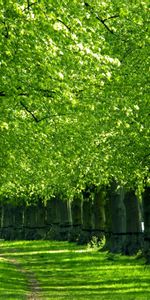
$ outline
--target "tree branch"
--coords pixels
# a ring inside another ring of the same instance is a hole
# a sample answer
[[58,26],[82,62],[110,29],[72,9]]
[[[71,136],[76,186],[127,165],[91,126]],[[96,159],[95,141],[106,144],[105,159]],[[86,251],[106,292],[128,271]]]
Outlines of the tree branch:
[[72,29],[61,20],[59,19],[55,19],[64,25],[70,32],[71,30]]
[[98,19],[105,27],[111,34],[114,34],[114,32],[109,28],[105,22],[109,20],[110,19],[116,18],[120,16],[118,15],[110,16],[110,17],[103,19],[95,12],[94,11],[92,7],[86,2],[85,1],[85,6],[88,7],[89,7],[90,11],[95,14],[96,19]]
[[[37,91],[43,94],[44,96],[49,98],[53,97],[53,94],[57,93],[53,90],[43,89],[38,89],[37,88],[36,93]],[[21,88],[19,88],[21,87],[17,88],[17,90],[20,90],[20,92],[18,91],[17,97],[18,96],[30,96],[30,94],[26,92],[21,91]],[[3,91],[0,91],[0,97],[4,97],[8,95]]]
[[27,0],[27,8],[29,11],[30,7],[30,0]]
[[96,17],[105,27],[111,34],[115,34],[114,33],[107,25],[106,23],[105,25],[105,20],[101,19],[98,15]]
[[39,2],[30,3],[30,0],[27,0],[27,7],[22,10],[24,11],[28,10],[29,12],[30,7],[37,4]]
[[27,112],[32,116],[34,120],[38,123],[39,121],[36,117],[26,106],[21,100],[20,103]]
[[109,20],[110,19],[118,18],[120,16],[118,15],[113,15],[115,16],[111,16],[105,19],[103,19],[104,22]]
[[26,105],[21,101],[20,102],[20,103],[23,107],[32,117],[36,123],[38,123],[46,119],[49,119],[54,117],[58,117],[68,115],[70,115],[74,113],[70,113],[68,114],[64,113],[60,115],[55,114],[53,115],[47,115],[44,117],[40,119],[37,118],[32,111],[28,109]]

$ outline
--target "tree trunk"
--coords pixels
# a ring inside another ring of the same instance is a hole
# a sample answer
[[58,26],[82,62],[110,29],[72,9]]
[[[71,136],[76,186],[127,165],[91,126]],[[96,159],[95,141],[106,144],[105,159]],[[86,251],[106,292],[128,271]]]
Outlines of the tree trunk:
[[140,212],[139,203],[134,191],[132,190],[127,192],[126,192],[124,200],[125,205],[126,209],[126,238],[124,252],[127,255],[133,255],[137,253],[140,248],[141,250],[142,246],[142,234],[141,221]]
[[2,239],[2,228],[3,216],[2,205],[0,201],[0,239]]
[[14,209],[12,205],[8,203],[4,203],[6,204],[3,204],[2,209],[2,227],[1,232],[2,230],[1,234],[2,238],[8,240],[12,240],[14,237]]
[[36,228],[36,206],[32,205],[28,205],[30,206],[26,206],[24,210],[24,225],[23,223],[24,229],[24,238],[27,240],[32,240],[36,239],[36,233],[37,235]]
[[80,235],[78,243],[81,244],[85,244],[91,241],[92,237],[92,203],[91,199],[85,198],[83,199],[82,214],[82,228],[81,235]]
[[143,205],[144,221],[144,255],[146,259],[146,263],[149,264],[150,264],[150,187],[146,187],[143,196]]
[[47,239],[52,240],[60,240],[60,200],[56,198],[53,198],[47,202],[46,217],[46,223],[48,228],[46,236]]
[[[109,244],[106,245],[110,247],[109,248],[110,252],[115,253],[122,253],[124,248],[125,237],[126,229],[126,213],[124,203],[124,191],[122,187],[118,187],[116,183],[114,182],[113,182],[108,192],[108,196],[110,200],[109,202],[108,202],[110,206],[111,222],[109,225],[111,228],[109,240]],[[107,239],[107,234],[106,237]]]
[[38,239],[44,239],[46,235],[46,230],[45,213],[45,207],[41,200],[39,200],[36,207],[36,234],[35,238]]
[[74,199],[71,204],[71,209],[72,223],[72,227],[70,235],[70,239],[68,239],[72,242],[78,242],[81,233],[82,225],[82,202],[80,198],[74,198]]
[[92,232],[93,230],[93,236],[97,237],[100,242],[102,240],[104,236],[105,226],[105,206],[106,196],[104,191],[99,188],[99,189],[96,190],[95,193],[93,205],[93,227]]
[[14,226],[13,224],[14,230],[14,239],[19,240],[23,239],[24,235],[23,228],[23,206],[17,205],[19,206],[14,206]]
[[111,247],[112,243],[112,220],[111,209],[110,200],[110,196],[108,192],[108,190],[106,194],[105,207],[105,220],[106,218],[105,223],[105,243],[104,247],[99,251],[103,250],[101,251],[109,251]]
[[65,241],[70,239],[71,223],[71,211],[70,202],[67,200],[61,200],[60,203],[60,240],[64,240]]

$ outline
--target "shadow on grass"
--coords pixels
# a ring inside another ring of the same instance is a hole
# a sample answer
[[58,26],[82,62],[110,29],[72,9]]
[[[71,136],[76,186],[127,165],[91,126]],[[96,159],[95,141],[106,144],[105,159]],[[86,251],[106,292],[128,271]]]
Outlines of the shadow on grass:
[[[18,252],[20,251],[21,253],[25,251],[26,252],[37,251],[39,252],[52,250],[57,251],[57,250],[59,251],[68,249],[70,252],[71,248],[73,250],[77,249],[75,250],[81,249],[81,246],[77,245],[77,244],[65,242],[57,241],[45,241],[40,240],[42,241],[17,241],[13,242],[9,241],[0,241],[0,253],[6,253],[10,254],[10,250],[11,248],[11,252]],[[82,246],[82,249],[86,249],[86,246]]]
[[[65,242],[35,241],[33,242],[25,242],[3,243],[2,252],[3,250],[4,255],[13,257],[13,256],[19,260],[25,269],[34,272],[38,281],[39,281],[42,289],[42,295],[41,299],[46,300],[50,299],[75,300],[113,300],[119,299],[130,300],[150,300],[150,271],[149,267],[145,268],[142,264],[143,262],[134,258],[136,257],[127,257],[115,256],[111,261],[106,253],[91,251],[86,251],[85,247],[78,246]],[[24,299],[19,297],[15,299]]]
[[27,282],[23,275],[17,270],[16,271],[16,267],[12,265],[8,262],[0,258],[0,299],[16,299],[21,300],[26,299],[27,289]]

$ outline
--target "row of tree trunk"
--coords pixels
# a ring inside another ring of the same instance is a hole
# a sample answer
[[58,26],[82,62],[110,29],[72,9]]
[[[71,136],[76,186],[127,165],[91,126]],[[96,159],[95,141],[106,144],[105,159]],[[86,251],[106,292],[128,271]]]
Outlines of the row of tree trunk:
[[[94,195],[93,200],[90,196],[90,193],[83,193],[83,199],[75,198],[72,202],[59,200],[57,197],[50,200],[44,205],[40,200],[36,205],[22,206],[15,206],[9,203],[2,204],[0,207],[0,238],[8,240],[21,239],[25,239],[29,240],[36,239],[65,240],[74,241],[80,244],[90,242],[94,236],[97,241],[101,241],[105,236],[106,242],[103,250],[108,250],[114,253],[123,253],[128,255],[132,255],[138,252],[138,250],[143,249],[149,261],[150,259],[150,188],[147,188],[143,196],[143,204],[140,204],[133,190],[126,192],[114,182],[109,189],[94,189]],[[141,225],[144,219],[144,234]]]

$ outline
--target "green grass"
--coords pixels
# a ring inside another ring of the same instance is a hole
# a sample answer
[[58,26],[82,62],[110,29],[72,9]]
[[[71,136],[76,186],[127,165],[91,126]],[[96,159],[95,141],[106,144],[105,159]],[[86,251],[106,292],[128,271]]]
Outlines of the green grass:
[[[110,300],[150,300],[150,267],[143,265],[143,261],[134,257],[116,256],[91,250],[84,246],[83,247],[65,242],[34,241],[32,242],[0,242],[0,251],[7,258],[14,258],[21,263],[22,267],[27,271],[33,272],[42,290],[40,299],[47,300]],[[0,260],[0,267],[2,270],[2,279],[4,284],[1,287],[1,279],[0,282],[0,299],[23,299],[23,295],[26,295],[26,284],[24,274],[20,274],[11,264]],[[13,288],[16,292],[16,296],[12,295]],[[6,295],[12,294],[11,298]]]
[[27,292],[28,290],[27,285],[27,281],[25,276],[22,275],[24,274],[20,274],[20,271],[16,268],[17,267],[6,260],[0,257],[0,298],[1,300],[6,299],[4,300],[11,299],[18,299],[22,300],[26,299]]

